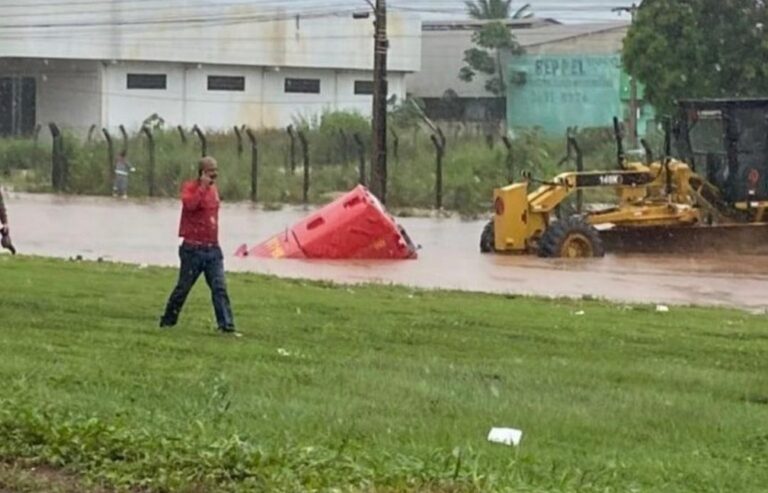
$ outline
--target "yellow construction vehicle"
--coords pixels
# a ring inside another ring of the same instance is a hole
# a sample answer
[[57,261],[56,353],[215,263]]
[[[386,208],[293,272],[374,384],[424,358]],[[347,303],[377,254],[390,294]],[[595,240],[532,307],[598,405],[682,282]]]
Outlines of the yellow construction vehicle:
[[[646,163],[628,163],[624,153],[618,121],[614,121],[617,141],[619,170],[611,171],[583,171],[580,164],[575,171],[561,174],[550,181],[538,181],[527,175],[524,181],[494,190],[494,218],[482,232],[480,246],[481,252],[535,253],[544,257],[601,257],[607,250],[628,251],[666,251],[679,248],[694,253],[706,248],[754,247],[768,249],[768,99],[682,101],[673,131],[671,123],[667,127],[664,157],[655,162],[649,157]],[[584,190],[597,188],[615,190],[616,200],[610,205],[584,211],[581,194]],[[562,218],[561,210],[566,200],[574,194],[578,195],[577,214]],[[679,159],[671,158],[673,133]],[[569,144],[578,149],[577,143],[569,136]],[[697,172],[697,165],[705,170],[705,176]],[[531,184],[537,181],[540,185],[532,191]]]

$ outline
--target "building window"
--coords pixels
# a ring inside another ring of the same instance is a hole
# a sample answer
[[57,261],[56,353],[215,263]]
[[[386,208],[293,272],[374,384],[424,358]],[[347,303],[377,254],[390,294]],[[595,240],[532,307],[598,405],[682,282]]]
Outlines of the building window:
[[285,78],[285,85],[284,89],[286,93],[303,93],[320,94],[320,79],[307,79]]
[[164,90],[167,86],[167,78],[166,74],[135,74],[129,73],[127,76],[127,89],[145,89]]
[[373,81],[363,80],[356,80],[354,84],[354,95],[372,95],[374,87]]
[[212,76],[207,77],[207,87],[209,91],[245,91],[245,77],[239,76]]
[[33,133],[36,125],[36,79],[31,77],[15,77],[0,77],[0,137],[28,135]]

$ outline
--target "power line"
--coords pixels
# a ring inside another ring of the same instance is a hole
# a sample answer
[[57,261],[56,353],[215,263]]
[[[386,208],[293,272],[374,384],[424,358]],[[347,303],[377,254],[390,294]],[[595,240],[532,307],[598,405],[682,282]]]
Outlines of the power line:
[[[273,14],[280,11],[291,10],[299,14],[314,9],[329,9],[329,2],[320,0],[294,0],[290,2],[275,0],[214,1],[208,0],[132,0],[124,2],[107,0],[74,0],[69,2],[65,1],[29,2],[9,4],[0,4],[0,12],[23,8],[36,10],[32,17],[38,17],[43,14],[48,15],[54,13],[37,12],[39,8],[47,7],[66,9],[76,6],[87,6],[92,8],[89,14],[100,12],[121,12],[147,10],[180,10],[194,8],[210,11],[230,7],[256,8],[264,11],[271,10]],[[560,17],[587,21],[607,17],[609,9],[617,3],[615,0],[593,0],[589,3],[579,0],[562,1],[550,0],[538,0],[532,9],[535,14],[546,14]],[[466,9],[462,0],[393,0],[390,8],[405,12],[426,14],[431,16],[446,15],[466,17]],[[363,0],[342,0],[331,5],[333,9],[355,10],[368,9]],[[9,13],[0,14],[0,18],[6,18],[10,15],[20,15]],[[93,9],[109,7],[110,11]],[[147,6],[141,8],[142,3]]]
[[[66,11],[2,14],[3,19],[31,17],[37,19],[42,17],[91,16],[137,13],[145,14],[149,12],[168,11],[179,12],[179,5],[165,4],[160,5],[113,9],[101,10],[64,10]],[[349,4],[338,2],[340,3],[328,3],[321,8],[306,8],[292,9],[278,8],[278,4],[271,8],[272,12],[267,9],[254,9],[253,15],[308,15],[319,12],[333,12],[339,9],[349,10]],[[232,10],[232,7],[244,5],[236,2],[221,2],[216,4],[200,4],[191,9],[202,14],[209,10]]]
[[[212,17],[212,16],[165,19],[144,19],[128,20],[116,22],[110,21],[80,22],[32,24],[0,24],[0,29],[40,29],[80,27],[105,27],[140,26],[184,25],[188,26],[207,25],[214,24],[218,22],[247,23],[269,22],[283,20],[290,20],[296,18],[295,14],[271,15],[239,15]],[[353,12],[328,11],[311,14],[305,14],[302,18],[318,18],[334,16],[348,15]]]

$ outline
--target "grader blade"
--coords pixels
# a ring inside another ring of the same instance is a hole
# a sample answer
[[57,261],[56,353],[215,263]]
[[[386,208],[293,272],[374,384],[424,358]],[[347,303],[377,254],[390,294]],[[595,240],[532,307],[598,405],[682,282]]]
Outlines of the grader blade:
[[727,253],[768,254],[768,224],[742,224],[703,226],[654,227],[632,228],[614,228],[600,231],[600,236],[607,251],[614,253],[653,253],[657,254],[670,253],[680,254]]

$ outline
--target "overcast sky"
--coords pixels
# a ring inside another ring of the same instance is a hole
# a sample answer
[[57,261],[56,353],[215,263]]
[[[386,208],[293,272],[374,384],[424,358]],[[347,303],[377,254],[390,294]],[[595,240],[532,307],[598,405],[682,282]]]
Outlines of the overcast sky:
[[[633,0],[530,0],[526,3],[531,3],[531,10],[539,17],[552,17],[560,20],[572,22],[590,22],[604,20],[613,20],[622,19],[615,13],[611,12],[611,8],[631,5]],[[464,9],[464,2],[460,0],[446,0],[442,1],[430,0],[390,0],[396,6],[424,6],[429,9],[439,6],[452,11]],[[512,7],[518,7],[523,5],[527,2],[520,0],[515,0]],[[428,14],[432,16],[442,17],[438,14]]]
[[[629,6],[638,0],[527,0],[531,5],[531,9],[538,17],[549,17],[568,22],[589,22],[628,19],[627,15],[621,18],[610,10],[615,7]],[[394,9],[398,8],[421,11],[423,18],[438,19],[465,17],[464,0],[388,0],[388,4]],[[317,10],[326,7],[330,9],[342,9],[347,6],[353,8],[357,6],[366,7],[365,0],[234,0],[237,2],[263,6],[267,8],[285,8],[291,10],[302,8]],[[519,7],[525,4],[526,0],[513,0],[513,7]],[[212,2],[232,4],[233,0],[208,0]]]

